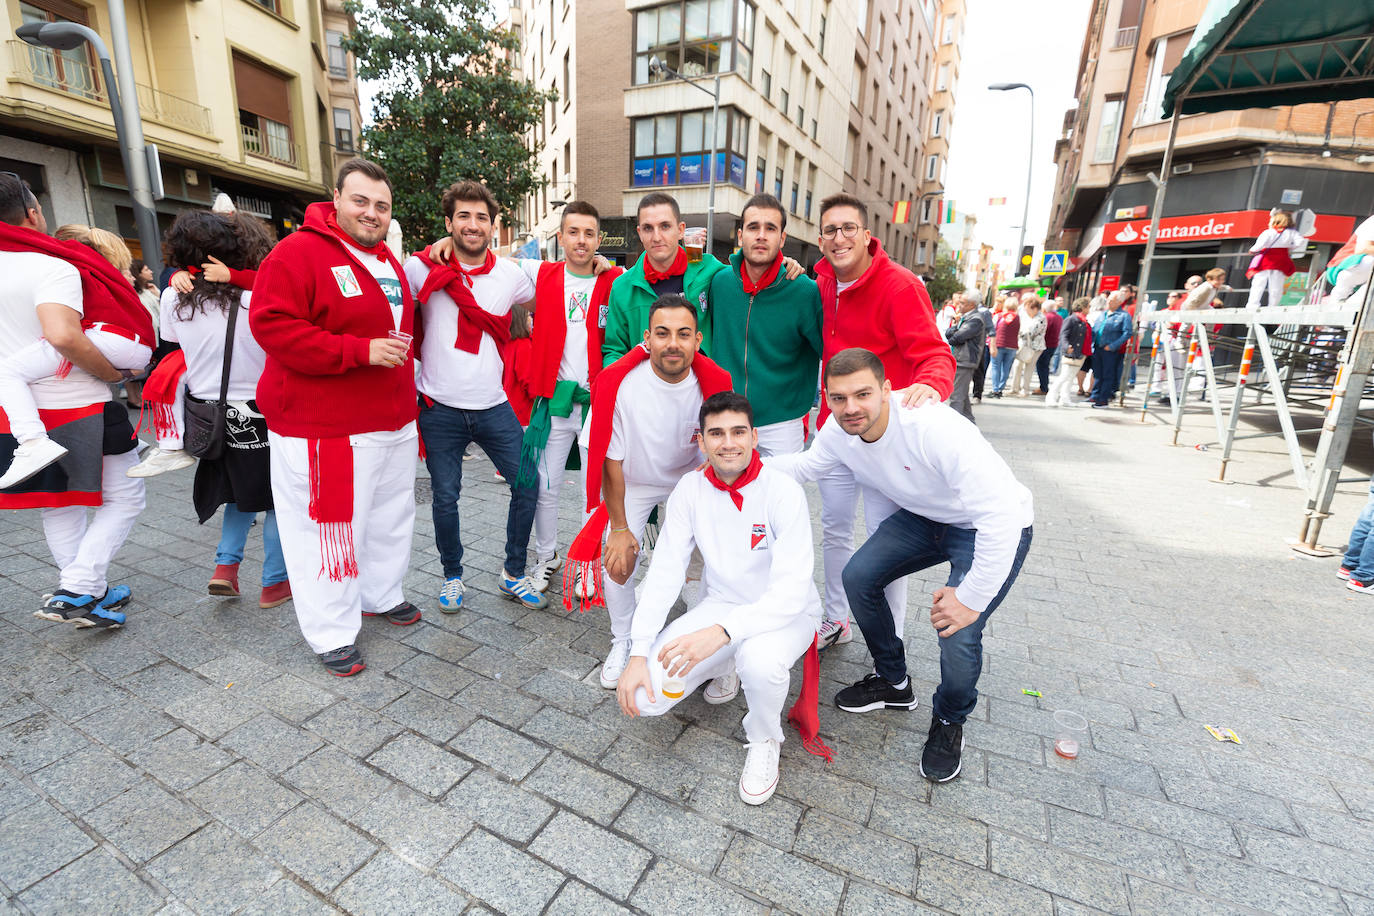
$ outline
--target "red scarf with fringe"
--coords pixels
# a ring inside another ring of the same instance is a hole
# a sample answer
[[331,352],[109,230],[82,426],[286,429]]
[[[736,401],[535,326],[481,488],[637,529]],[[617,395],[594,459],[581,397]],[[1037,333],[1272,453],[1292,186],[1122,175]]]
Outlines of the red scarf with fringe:
[[[178,348],[164,356],[144,383],[142,391],[143,410],[151,407],[155,435],[160,440],[175,437],[178,425],[173,409],[175,398],[187,370],[184,351]],[[141,427],[144,418],[142,409],[135,435]]]
[[788,722],[798,729],[804,748],[811,754],[821,757],[828,763],[833,761],[833,752],[819,736],[818,702],[819,698],[819,654],[817,633],[804,656],[802,686],[797,700],[788,712]]
[[352,522],[353,512],[353,452],[347,436],[307,440],[309,467],[309,517],[320,526],[321,576],[336,582],[359,576]]
[[510,317],[495,315],[481,308],[471,291],[472,277],[490,273],[496,262],[494,254],[488,249],[482,266],[469,269],[464,267],[453,257],[442,263],[432,259],[430,246],[417,255],[429,268],[429,272],[416,298],[420,304],[425,304],[433,292],[441,289],[451,297],[458,309],[456,349],[475,354],[479,352],[483,333],[489,336],[496,342],[499,351],[503,351],[510,341]]
[[[533,350],[529,391],[530,396],[552,398],[558,378],[558,373],[566,342],[568,324],[565,287],[566,262],[542,262],[537,273],[534,327],[531,337]],[[604,336],[604,327],[601,320],[601,309],[608,304],[611,285],[624,271],[619,267],[613,267],[596,276],[586,317],[588,374],[590,384],[600,373],[603,361],[601,349]]]

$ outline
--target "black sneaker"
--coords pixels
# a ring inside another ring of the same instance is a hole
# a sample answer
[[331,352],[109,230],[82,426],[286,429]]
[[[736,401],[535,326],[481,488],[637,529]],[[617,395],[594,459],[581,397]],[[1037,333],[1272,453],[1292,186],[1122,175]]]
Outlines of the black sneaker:
[[421,610],[409,602],[404,602],[399,605],[385,612],[363,612],[363,617],[382,617],[394,625],[406,626],[418,622],[421,618]]
[[859,682],[838,692],[834,699],[835,705],[842,710],[853,713],[857,713],[886,708],[901,709],[913,709],[917,705],[909,677],[905,688],[898,689],[880,675],[872,673]]
[[923,777],[934,782],[944,782],[952,779],[959,775],[961,768],[961,753],[964,746],[962,731],[962,725],[950,723],[938,717],[933,717],[920,764],[920,772]]
[[319,653],[319,657],[327,669],[333,674],[340,677],[348,677],[363,671],[366,667],[359,650],[353,645],[349,645],[324,653]]

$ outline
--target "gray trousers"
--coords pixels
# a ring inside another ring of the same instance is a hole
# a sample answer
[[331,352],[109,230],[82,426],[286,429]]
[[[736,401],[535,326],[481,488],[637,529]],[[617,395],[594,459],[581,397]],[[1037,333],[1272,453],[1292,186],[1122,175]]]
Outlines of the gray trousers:
[[975,422],[971,407],[970,388],[977,367],[971,366],[958,366],[955,373],[952,392],[948,401],[949,406],[964,416],[971,422]]

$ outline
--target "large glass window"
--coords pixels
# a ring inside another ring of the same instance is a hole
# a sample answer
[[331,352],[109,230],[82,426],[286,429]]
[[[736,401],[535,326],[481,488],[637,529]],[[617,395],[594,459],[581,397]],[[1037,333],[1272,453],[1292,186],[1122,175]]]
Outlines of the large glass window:
[[326,40],[328,48],[328,61],[330,76],[346,78],[348,73],[347,53],[342,46],[344,35],[340,32],[331,30],[326,32]]
[[[632,128],[633,134],[632,185],[637,187],[658,185],[701,184],[710,181],[711,109],[703,109],[634,119]],[[731,107],[720,110],[716,133],[716,180],[745,188],[747,169],[745,156],[748,139],[749,119]]]
[[668,4],[638,11],[635,15],[635,38],[634,85],[659,82],[670,77],[650,73],[649,64],[651,58],[656,56],[669,68],[688,78],[735,70],[750,79],[754,41],[755,9],[747,0],[678,0]]
[[1123,102],[1120,98],[1110,98],[1105,100],[1099,114],[1100,119],[1097,138],[1092,163],[1114,162],[1121,121]]

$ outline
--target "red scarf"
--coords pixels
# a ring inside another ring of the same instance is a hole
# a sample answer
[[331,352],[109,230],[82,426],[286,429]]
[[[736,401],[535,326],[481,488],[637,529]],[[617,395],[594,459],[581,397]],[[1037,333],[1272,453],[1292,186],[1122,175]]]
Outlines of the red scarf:
[[[529,394],[538,397],[552,397],[566,341],[567,325],[565,283],[565,264],[560,262],[545,262],[540,264],[536,282],[536,295]],[[601,371],[604,330],[600,319],[602,307],[607,306],[612,283],[624,272],[622,268],[614,267],[598,275],[591,295],[586,321],[589,386]]]
[[685,274],[688,264],[687,256],[685,250],[679,247],[673,262],[666,271],[660,272],[653,266],[648,257],[645,253],[643,268],[646,281],[651,285],[658,283],[671,277]]
[[750,279],[746,263],[741,259],[740,274],[744,292],[748,295],[754,296],[771,285],[776,280],[783,261],[783,256],[780,251],[773,263],[764,274],[758,284],[754,284]]
[[[145,409],[152,408],[154,429],[157,438],[161,440],[175,436],[177,429],[177,421],[173,409],[176,394],[187,371],[184,350],[178,349],[167,354],[157,365],[144,382],[142,392],[142,400]],[[135,434],[141,429],[142,415],[141,409],[139,424]]]
[[761,459],[756,449],[751,452],[751,459],[745,471],[733,482],[728,484],[720,480],[715,471],[714,467],[708,464],[705,473],[706,480],[716,489],[727,492],[738,510],[743,511],[743,496],[739,493],[740,489],[757,478],[762,468]]
[[499,351],[504,349],[510,340],[510,316],[499,316],[483,310],[471,292],[471,277],[490,273],[496,262],[494,255],[488,248],[483,266],[471,269],[464,268],[452,257],[446,262],[437,262],[432,259],[430,246],[417,255],[430,269],[425,281],[416,298],[420,304],[425,304],[433,292],[441,289],[451,297],[458,309],[456,349],[475,354],[479,352],[482,334],[488,334],[497,345]]
[[354,498],[353,452],[347,436],[307,440],[309,476],[309,517],[319,525],[320,549],[322,561],[319,575],[336,582],[349,578],[357,578],[359,574],[352,525]]
[[[388,250],[384,239],[371,246],[364,245],[343,230],[337,222],[335,209],[331,208],[326,213],[325,220],[327,227],[342,241],[352,247],[374,255],[380,260],[388,260]],[[192,268],[187,268],[189,272]]]
[[802,686],[797,700],[788,714],[788,722],[796,727],[802,738],[803,747],[810,753],[832,763],[833,757],[832,751],[819,736],[818,700],[819,696],[819,667],[818,636],[813,636],[813,641],[804,657]]

